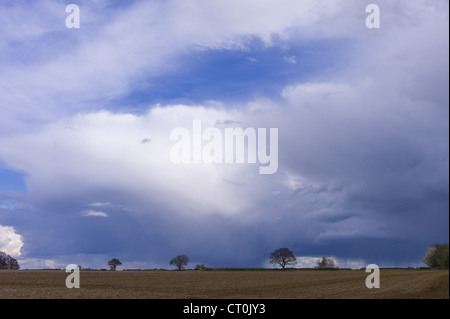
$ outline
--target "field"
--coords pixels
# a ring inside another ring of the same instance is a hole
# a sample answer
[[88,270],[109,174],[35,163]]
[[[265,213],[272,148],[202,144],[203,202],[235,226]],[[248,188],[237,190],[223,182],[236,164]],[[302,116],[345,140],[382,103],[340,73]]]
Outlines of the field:
[[263,271],[98,271],[80,271],[80,289],[68,289],[65,285],[65,280],[68,274],[61,270],[0,270],[0,298],[130,298],[173,299],[184,298],[229,299],[250,298],[255,299],[328,298],[356,298],[360,299],[373,298],[449,298],[449,270],[417,270],[381,269],[380,289],[368,289],[365,285],[365,280],[368,274],[361,270],[316,271],[312,270],[284,271],[267,270]]

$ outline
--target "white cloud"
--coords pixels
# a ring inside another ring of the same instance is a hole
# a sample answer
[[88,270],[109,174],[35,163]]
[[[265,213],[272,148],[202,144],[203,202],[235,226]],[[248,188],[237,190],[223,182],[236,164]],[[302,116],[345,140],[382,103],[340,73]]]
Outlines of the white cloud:
[[15,231],[14,227],[10,226],[4,226],[0,225],[0,251],[1,251],[12,256],[13,257],[17,257],[22,255],[21,250],[23,246],[22,236]]
[[[241,165],[211,165],[207,164],[191,165],[175,164],[170,161],[170,150],[173,144],[169,139],[171,130],[177,127],[184,127],[192,131],[192,119],[201,119],[204,128],[213,126],[216,121],[240,117],[241,112],[178,105],[174,106],[153,108],[147,115],[115,114],[103,112],[78,115],[61,123],[49,125],[38,134],[27,134],[3,140],[0,149],[2,155],[17,170],[25,169],[28,174],[27,185],[30,197],[40,200],[70,193],[74,196],[88,193],[93,190],[108,188],[124,192],[144,203],[156,202],[181,212],[193,211],[207,213],[216,213],[233,214],[244,210],[250,203],[249,199],[240,197],[240,190],[222,180],[243,180],[243,176],[258,172],[255,164],[249,169]],[[151,137],[152,143],[141,143],[143,136]],[[23,147],[13,147],[11,143],[18,143]],[[34,160],[24,154],[35,154]],[[16,162],[10,162],[14,158]]]
[[299,256],[300,257],[296,257],[297,261],[296,266],[298,268],[313,268],[317,266],[317,261],[321,258],[317,257]]
[[90,203],[89,206],[96,207],[106,207],[111,206],[111,203],[109,202],[92,202],[94,203]]
[[30,257],[18,259],[19,264],[21,269],[65,269],[69,264],[73,264],[80,265],[87,268],[95,268],[99,269],[103,268],[107,268],[107,261],[112,258],[101,254],[75,254],[73,255],[43,256],[37,257],[36,258]]
[[21,269],[62,269],[53,259],[37,258],[22,258],[17,260],[19,264]]
[[108,217],[108,214],[104,212],[101,211],[87,210],[83,212],[82,211],[82,216],[93,217],[91,216],[98,217]]
[[297,60],[295,56],[284,56],[283,59],[286,63],[292,64],[296,64],[297,62]]
[[[26,130],[33,123],[47,121],[82,110],[102,107],[105,102],[123,95],[132,88],[140,85],[143,78],[155,77],[176,68],[183,53],[206,49],[245,49],[254,37],[261,39],[267,45],[273,45],[273,38],[290,38],[299,31],[303,37],[327,37],[336,35],[343,36],[353,34],[359,28],[349,28],[347,24],[358,25],[356,0],[345,4],[332,1],[303,1],[301,6],[294,0],[270,1],[191,1],[186,3],[177,1],[152,2],[142,1],[116,11],[105,8],[103,2],[82,2],[83,26],[76,32],[69,32],[59,20],[65,15],[64,6],[47,1],[42,5],[25,6],[18,2],[4,11],[6,19],[2,19],[2,37],[5,43],[29,43],[31,38],[34,44],[33,52],[39,52],[40,59],[20,56],[27,50],[16,52],[9,47],[0,78],[0,102],[2,106],[2,126],[3,130],[24,129],[21,124],[27,121]],[[6,62],[18,60],[28,60],[26,65]],[[17,18],[21,21],[21,29],[17,29]],[[326,26],[333,20],[333,29]],[[63,44],[49,46],[46,42]]]

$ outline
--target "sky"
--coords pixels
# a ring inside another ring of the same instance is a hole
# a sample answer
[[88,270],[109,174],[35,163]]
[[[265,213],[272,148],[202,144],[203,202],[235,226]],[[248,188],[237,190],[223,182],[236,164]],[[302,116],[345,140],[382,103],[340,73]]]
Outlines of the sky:
[[[273,267],[268,262],[271,251],[288,247],[298,259],[297,267],[311,267],[319,256],[333,257],[339,267],[360,268],[372,263],[385,267],[423,266],[422,258],[428,246],[449,241],[449,5],[447,0],[368,0],[257,0],[117,1],[1,0],[0,13],[0,250],[16,258],[23,268],[63,268],[70,263],[89,268],[107,268],[107,260],[118,257],[123,263],[122,268],[170,268],[169,259],[181,254],[189,255],[191,268],[200,263],[212,267]],[[202,129],[215,128],[222,133],[228,128],[278,129],[276,173],[260,175],[258,163],[174,163],[170,155],[175,143],[170,138],[172,130],[182,127],[192,133],[194,120],[201,121]],[[72,2],[80,8],[80,28],[68,28],[66,6]],[[366,6],[373,3],[380,7],[380,28],[368,28]]]

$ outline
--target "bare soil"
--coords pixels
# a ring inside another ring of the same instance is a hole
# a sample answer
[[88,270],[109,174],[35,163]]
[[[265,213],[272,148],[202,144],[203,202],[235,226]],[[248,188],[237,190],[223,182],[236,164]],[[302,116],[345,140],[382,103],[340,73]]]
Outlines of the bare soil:
[[190,299],[200,298],[211,299],[302,299],[321,298],[344,299],[406,299],[449,299],[449,270],[387,270],[381,269],[380,288],[368,289],[364,283],[368,274],[363,270],[344,270],[318,271],[310,270],[288,271],[194,271],[190,270],[182,271],[80,271],[80,289],[68,289],[64,283],[69,274],[62,270],[0,270],[0,298],[49,298],[53,299],[68,298],[100,299],[123,298],[173,299],[185,298]]

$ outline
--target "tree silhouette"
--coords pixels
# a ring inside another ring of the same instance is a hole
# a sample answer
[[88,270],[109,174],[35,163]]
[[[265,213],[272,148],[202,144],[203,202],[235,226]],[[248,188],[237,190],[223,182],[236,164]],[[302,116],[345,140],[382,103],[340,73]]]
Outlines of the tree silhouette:
[[331,268],[335,268],[335,263],[333,259],[323,256],[319,261],[318,259],[316,268],[323,269]]
[[284,270],[287,265],[295,265],[296,263],[296,258],[293,253],[292,251],[291,251],[287,248],[280,248],[271,253],[269,262],[272,264],[277,264],[281,266],[283,270]]
[[20,269],[20,267],[18,262],[16,259],[5,253],[0,251],[0,269]]
[[108,262],[108,266],[110,266],[110,270],[115,271],[117,266],[123,265],[122,264],[122,263],[119,259],[115,258],[112,259]]
[[181,270],[185,267],[183,266],[187,266],[188,262],[190,261],[188,257],[185,255],[179,255],[170,260],[169,264],[177,266],[178,271],[179,270]]

